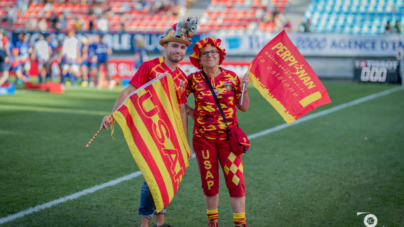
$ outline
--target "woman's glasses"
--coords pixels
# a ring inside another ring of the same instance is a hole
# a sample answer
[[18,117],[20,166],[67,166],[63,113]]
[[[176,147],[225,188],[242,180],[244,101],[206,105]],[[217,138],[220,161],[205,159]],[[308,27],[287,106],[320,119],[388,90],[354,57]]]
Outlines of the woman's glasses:
[[217,50],[211,50],[213,51],[202,52],[201,51],[200,56],[205,57],[207,57],[210,53],[212,56],[219,53],[219,51]]

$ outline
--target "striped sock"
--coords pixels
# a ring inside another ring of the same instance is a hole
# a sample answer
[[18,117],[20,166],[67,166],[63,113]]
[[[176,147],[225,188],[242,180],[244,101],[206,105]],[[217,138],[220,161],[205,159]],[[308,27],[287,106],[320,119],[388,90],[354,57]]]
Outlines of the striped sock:
[[234,218],[234,224],[239,225],[246,224],[246,221],[245,212],[243,213],[233,213],[234,215],[233,220]]
[[217,222],[218,220],[218,209],[212,210],[208,210],[207,208],[207,216],[209,221],[213,221]]

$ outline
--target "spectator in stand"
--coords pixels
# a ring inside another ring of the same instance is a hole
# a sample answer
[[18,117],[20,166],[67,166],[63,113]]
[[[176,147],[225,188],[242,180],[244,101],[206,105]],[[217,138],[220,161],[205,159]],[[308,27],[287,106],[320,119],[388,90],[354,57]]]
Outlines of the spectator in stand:
[[302,30],[300,31],[307,33],[312,32],[311,23],[310,18],[307,18],[306,22],[301,24]]
[[281,31],[282,31],[283,27],[284,15],[281,13],[277,14],[274,18],[274,22],[275,24],[274,31],[278,32]]
[[120,32],[123,32],[121,33],[125,32],[125,24],[127,20],[127,19],[124,15],[122,18],[121,16],[120,23]]
[[14,7],[10,7],[7,9],[6,7],[5,14],[3,20],[6,20],[8,23],[10,28],[11,27],[12,27],[14,23],[14,22],[16,19],[16,15],[17,9]]
[[48,25],[46,20],[47,19],[43,18],[39,21],[38,26],[38,30],[43,33],[46,33],[48,29]]
[[56,27],[58,20],[58,18],[56,14],[54,13],[56,12],[52,12],[52,13],[49,20],[50,20],[51,24],[52,24],[52,28],[56,30],[57,29]]
[[94,19],[95,21],[94,15],[90,14],[89,13],[87,21],[88,19],[89,23],[88,21],[89,24],[89,28],[88,29],[91,33],[94,29]]
[[26,24],[26,29],[28,32],[32,32],[32,31],[36,30],[37,26],[37,20],[33,17],[35,16],[30,16],[29,19]]
[[269,12],[265,13],[262,19],[262,22],[267,23],[265,24],[272,23],[274,22],[273,14],[272,11],[267,11]]
[[394,27],[394,30],[396,34],[401,34],[402,32],[401,26],[399,21],[397,20],[396,19],[396,23]]
[[108,32],[108,21],[105,14],[103,14],[97,21],[97,29],[102,32]]
[[285,32],[292,32],[292,22],[291,24],[290,20],[286,20],[288,21],[283,25],[283,30],[285,30]]
[[61,31],[67,28],[67,22],[63,13],[62,13],[58,15],[56,25],[56,31],[60,32]]
[[10,58],[10,53],[8,44],[8,40],[6,36],[4,35],[3,30],[4,29],[0,28],[0,71],[1,75],[0,80],[0,86],[6,82],[8,78],[8,71],[6,67],[6,60],[7,62]]
[[74,28],[76,32],[78,32],[82,30],[83,26],[83,22],[80,17],[81,16],[76,16],[74,24]]
[[384,34],[387,35],[392,34],[394,31],[393,27],[391,26],[390,21],[389,22],[388,20],[386,25]]

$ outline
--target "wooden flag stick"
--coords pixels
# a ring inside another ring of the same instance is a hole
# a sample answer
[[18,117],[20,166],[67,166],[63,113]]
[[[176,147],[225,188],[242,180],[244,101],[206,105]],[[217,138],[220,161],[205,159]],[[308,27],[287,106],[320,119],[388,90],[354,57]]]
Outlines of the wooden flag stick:
[[88,143],[86,146],[87,147],[91,146],[90,145],[99,133],[102,129],[103,128],[100,128],[90,141]]

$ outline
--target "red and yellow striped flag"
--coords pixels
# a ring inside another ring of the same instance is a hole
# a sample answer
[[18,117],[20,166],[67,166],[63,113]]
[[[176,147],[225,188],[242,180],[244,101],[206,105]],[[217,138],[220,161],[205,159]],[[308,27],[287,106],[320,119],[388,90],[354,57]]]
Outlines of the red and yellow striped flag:
[[331,101],[325,88],[313,70],[288,37],[284,30],[264,47],[253,61],[248,71],[251,79],[255,87],[259,90],[261,94],[278,112],[288,124],[289,124],[318,107],[332,102]]
[[185,172],[186,168],[189,164],[190,150],[184,131],[174,87],[174,83],[170,74],[165,73],[139,88],[129,96],[113,115],[115,119],[121,127],[130,150],[146,181],[151,191],[158,212],[165,208],[173,198],[177,190]]

